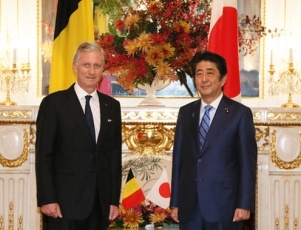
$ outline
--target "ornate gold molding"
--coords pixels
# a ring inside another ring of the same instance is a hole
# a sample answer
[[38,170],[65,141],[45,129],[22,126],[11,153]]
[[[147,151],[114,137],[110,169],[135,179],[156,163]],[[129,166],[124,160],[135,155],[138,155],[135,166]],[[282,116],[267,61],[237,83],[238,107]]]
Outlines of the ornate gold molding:
[[263,122],[255,122],[255,126],[270,126],[275,127],[273,126],[284,127],[290,127],[294,126],[298,127],[301,126],[301,122],[299,120],[299,123],[286,123],[288,122],[284,123],[276,122],[275,123]]
[[[301,164],[301,152],[299,148],[299,155],[292,161],[288,162],[283,160],[278,157],[276,149],[276,132],[277,134],[276,130],[273,130],[272,133],[271,141],[270,145],[271,149],[271,160],[275,166],[279,167],[281,169],[293,169],[299,167]],[[299,136],[300,136],[299,140],[301,143],[301,135],[299,131]]]
[[4,230],[4,223],[3,216],[0,216],[0,230]]
[[28,132],[30,132],[26,129],[24,129],[23,132],[23,142],[24,140],[23,146],[23,150],[20,156],[15,159],[7,159],[2,156],[0,152],[0,164],[4,166],[5,167],[17,167],[21,165],[25,162],[26,162],[28,158],[29,149],[29,145]]
[[14,206],[12,202],[10,202],[9,207],[8,222],[8,230],[14,230],[14,209],[13,211]]
[[253,112],[253,120],[256,121],[261,121],[262,119],[262,112]]
[[166,150],[170,150],[173,144],[174,136],[175,123],[171,124],[163,123],[141,123],[136,122],[132,123],[123,123],[122,128],[122,134],[123,142],[125,142],[132,154],[150,155],[155,154],[166,154]]
[[301,113],[299,112],[300,113],[294,112],[296,113],[289,111],[291,112],[269,112],[267,115],[268,120],[275,121],[275,120],[288,121],[296,121],[300,122],[301,118]]
[[[290,228],[290,219],[289,210],[289,206],[286,204],[284,208],[285,213],[284,214],[283,224],[284,230],[289,230]],[[276,217],[274,223],[275,221],[275,229],[278,230],[279,230],[280,220],[279,222],[279,217]],[[293,224],[293,229],[296,230],[298,229],[298,218],[295,218]]]
[[294,223],[294,230],[297,230],[298,228],[298,218],[295,218]]
[[0,119],[5,119],[3,118],[8,119],[28,119],[32,118],[32,111],[30,110],[0,110]]
[[0,125],[28,125],[30,126],[29,130],[30,128],[29,136],[30,134],[30,144],[35,144],[36,132],[35,126],[36,122],[34,121],[0,121]]
[[122,120],[133,121],[165,121],[163,122],[172,121],[172,122],[176,121],[178,114],[178,110],[164,111],[165,110],[159,111],[155,111],[135,110],[132,110],[128,111],[122,111]]
[[18,230],[23,230],[23,218],[21,215],[18,220]]
[[268,127],[264,127],[258,126],[255,125],[255,132],[258,151],[264,151],[265,149],[269,144],[268,138],[269,136],[269,129]]

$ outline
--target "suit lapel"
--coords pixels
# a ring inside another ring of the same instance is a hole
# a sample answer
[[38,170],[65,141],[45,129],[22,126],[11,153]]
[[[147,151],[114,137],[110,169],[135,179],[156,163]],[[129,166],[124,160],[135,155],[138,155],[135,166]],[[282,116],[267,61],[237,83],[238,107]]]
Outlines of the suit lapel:
[[100,143],[102,139],[104,134],[105,134],[106,126],[107,128],[107,123],[110,122],[108,117],[110,116],[108,114],[109,104],[106,100],[106,96],[105,98],[101,93],[97,92],[98,94],[100,106],[100,112],[101,116],[100,119],[101,119],[99,135],[98,136],[97,143]]
[[84,114],[84,112],[79,101],[75,91],[74,88],[74,83],[66,92],[65,104],[68,108],[70,111],[70,113],[76,120],[75,124],[79,126],[83,133],[85,135],[92,140],[92,139]]
[[200,152],[199,135],[199,124],[200,114],[201,104],[201,100],[196,100],[194,104],[191,115],[191,129],[193,133],[194,138],[195,136],[195,140],[194,142],[198,151],[199,152]]

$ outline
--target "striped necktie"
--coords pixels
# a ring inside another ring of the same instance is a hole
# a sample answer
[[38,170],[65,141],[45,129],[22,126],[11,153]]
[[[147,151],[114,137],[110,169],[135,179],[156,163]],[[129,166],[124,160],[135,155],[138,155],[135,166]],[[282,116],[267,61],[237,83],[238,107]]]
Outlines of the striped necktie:
[[213,107],[211,105],[207,105],[206,107],[205,105],[205,112],[202,118],[199,128],[199,140],[201,148],[202,148],[203,145],[208,131],[209,130],[210,122],[210,111]]

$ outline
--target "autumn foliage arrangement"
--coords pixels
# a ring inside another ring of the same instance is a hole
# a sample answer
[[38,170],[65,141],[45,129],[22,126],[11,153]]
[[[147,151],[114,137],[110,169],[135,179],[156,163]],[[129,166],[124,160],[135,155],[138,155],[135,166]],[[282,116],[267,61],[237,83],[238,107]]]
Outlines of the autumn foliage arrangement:
[[[106,57],[106,61],[105,70],[111,74],[116,76],[116,82],[131,94],[139,84],[151,84],[157,80],[169,81],[171,82],[179,80],[186,88],[192,97],[192,93],[187,84],[187,77],[192,77],[189,65],[191,59],[197,51],[203,50],[207,49],[211,15],[211,0],[202,1],[198,0],[190,1],[182,0],[94,0],[99,8],[108,16],[108,32],[96,36],[96,40],[104,49]],[[241,14],[238,17],[238,30],[239,50],[242,55],[252,55],[259,47],[259,40],[266,35],[266,29],[262,24],[260,17]]]
[[205,1],[161,0],[163,1],[149,0],[137,0],[135,4],[123,8],[119,8],[119,12],[112,16],[108,24],[109,32],[101,35],[97,38],[100,45],[104,48],[106,57],[106,64],[105,69],[110,73],[117,76],[117,82],[127,91],[132,92],[140,84],[151,84],[153,81],[160,80],[173,82],[178,80],[186,86],[186,74],[191,75],[189,66],[189,62],[193,56],[197,51],[206,49],[207,43],[207,35],[209,30],[210,20],[210,10],[208,10],[210,4]]

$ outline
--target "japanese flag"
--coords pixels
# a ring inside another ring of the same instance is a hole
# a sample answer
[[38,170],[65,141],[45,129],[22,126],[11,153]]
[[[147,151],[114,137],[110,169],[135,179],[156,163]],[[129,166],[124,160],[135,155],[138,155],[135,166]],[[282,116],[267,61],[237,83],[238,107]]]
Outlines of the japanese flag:
[[227,80],[224,86],[223,93],[234,100],[240,101],[241,93],[240,85],[239,64],[238,36],[238,19],[237,4],[237,0],[213,0],[212,7],[211,19],[209,36],[208,47],[208,51],[214,52],[222,56],[226,59],[228,72],[227,76]]
[[169,207],[170,197],[171,192],[170,191],[170,185],[167,174],[166,168],[165,167],[162,173],[162,174],[158,180],[147,195],[147,199],[151,201],[155,204],[165,209]]

